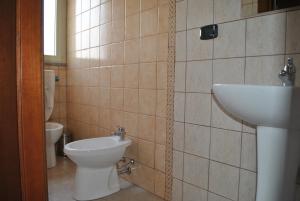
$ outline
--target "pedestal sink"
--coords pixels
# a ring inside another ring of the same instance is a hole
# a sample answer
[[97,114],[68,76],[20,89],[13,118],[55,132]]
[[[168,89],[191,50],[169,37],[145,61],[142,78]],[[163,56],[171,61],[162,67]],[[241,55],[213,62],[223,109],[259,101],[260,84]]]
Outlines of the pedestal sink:
[[294,87],[246,85],[216,84],[213,87],[213,92],[217,100],[226,111],[236,117],[244,121],[257,126],[258,172],[256,201],[295,201],[296,178],[298,166],[300,161],[300,88]]

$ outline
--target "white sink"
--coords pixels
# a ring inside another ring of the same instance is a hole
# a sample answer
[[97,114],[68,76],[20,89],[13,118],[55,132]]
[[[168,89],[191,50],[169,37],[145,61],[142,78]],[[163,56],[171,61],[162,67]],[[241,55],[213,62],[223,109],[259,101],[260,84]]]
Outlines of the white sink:
[[294,110],[296,105],[294,103],[300,103],[300,88],[294,87],[270,86],[248,85],[219,84],[213,85],[213,91],[217,99],[226,110],[234,116],[239,118],[253,125],[270,127],[285,128],[289,128],[289,126],[292,126],[290,121],[292,116],[297,116],[300,121],[300,110]]
[[295,201],[296,177],[298,167],[300,160],[300,88],[294,87],[272,86],[240,85],[224,84],[214,84],[213,91],[217,100],[226,111],[236,117],[253,125],[257,126],[258,171],[257,194],[256,201]]

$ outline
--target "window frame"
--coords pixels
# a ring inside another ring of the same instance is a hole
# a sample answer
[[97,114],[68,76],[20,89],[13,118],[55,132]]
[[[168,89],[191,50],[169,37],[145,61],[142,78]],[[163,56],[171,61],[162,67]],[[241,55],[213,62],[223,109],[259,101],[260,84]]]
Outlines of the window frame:
[[[67,56],[66,57],[67,49],[67,18],[66,20],[67,14],[67,5],[66,0],[57,0],[57,6],[56,10],[57,14],[56,21],[56,54],[55,56],[47,55],[44,54],[44,48],[43,51],[44,59],[44,63],[49,64],[66,64]],[[44,36],[43,39],[44,41]]]

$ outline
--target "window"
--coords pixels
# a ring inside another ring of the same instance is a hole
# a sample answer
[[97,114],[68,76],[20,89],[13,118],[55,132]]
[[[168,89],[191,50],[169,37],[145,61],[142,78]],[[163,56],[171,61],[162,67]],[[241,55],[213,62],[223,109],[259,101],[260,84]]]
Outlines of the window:
[[45,63],[66,63],[66,0],[44,0],[44,57]]

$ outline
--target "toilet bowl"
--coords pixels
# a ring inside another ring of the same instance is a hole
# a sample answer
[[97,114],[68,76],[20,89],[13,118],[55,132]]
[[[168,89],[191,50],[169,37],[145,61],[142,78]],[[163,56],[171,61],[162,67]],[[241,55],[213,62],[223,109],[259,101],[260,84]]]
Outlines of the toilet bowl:
[[116,164],[122,157],[124,153],[126,148],[131,144],[131,140],[120,140],[120,136],[111,136],[109,137],[103,137],[81,140],[70,143],[65,145],[64,152],[71,160],[77,164],[75,179],[74,192],[73,197],[77,200],[91,200],[100,198],[111,194],[116,192],[120,190],[119,180],[116,168]]
[[63,125],[58,123],[52,122],[46,122],[46,145],[47,163],[47,168],[51,168],[55,166],[56,164],[55,145],[55,144],[61,136],[63,132]]

